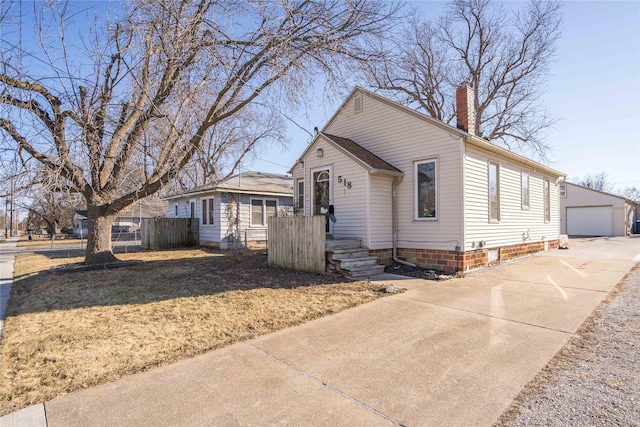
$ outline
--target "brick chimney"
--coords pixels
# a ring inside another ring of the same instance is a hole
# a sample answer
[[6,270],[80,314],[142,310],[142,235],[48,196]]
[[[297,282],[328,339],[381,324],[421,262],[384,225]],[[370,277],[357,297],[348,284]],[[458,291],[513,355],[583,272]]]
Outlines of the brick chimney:
[[457,128],[466,131],[471,134],[475,135],[475,115],[474,92],[469,83],[464,82],[456,89],[456,108]]

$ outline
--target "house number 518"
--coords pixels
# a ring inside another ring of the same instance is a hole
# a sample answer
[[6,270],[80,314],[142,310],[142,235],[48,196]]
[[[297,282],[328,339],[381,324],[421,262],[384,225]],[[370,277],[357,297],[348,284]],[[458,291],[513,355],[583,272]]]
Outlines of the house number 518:
[[351,189],[352,185],[352,183],[345,178],[341,177],[343,176],[338,176],[338,183],[343,183],[343,186],[349,188],[347,189]]

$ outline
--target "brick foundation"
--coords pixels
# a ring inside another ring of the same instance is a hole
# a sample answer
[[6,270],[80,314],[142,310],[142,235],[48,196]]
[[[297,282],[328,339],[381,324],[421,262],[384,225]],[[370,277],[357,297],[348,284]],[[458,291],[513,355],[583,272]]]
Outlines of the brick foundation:
[[377,263],[387,266],[393,265],[393,256],[392,249],[376,249],[374,250],[369,250],[369,255],[377,257]]
[[459,271],[463,254],[454,251],[444,250],[418,249],[401,248],[397,248],[397,254],[398,258],[408,261],[420,267],[448,272],[452,272]]
[[[446,250],[419,249],[411,248],[397,248],[397,255],[399,259],[415,264],[420,267],[448,272],[466,271],[489,266],[489,249],[481,249],[469,251],[462,253]],[[545,242],[532,242],[523,244],[502,247],[498,248],[498,260],[491,263],[491,265],[537,253],[545,250]],[[369,250],[369,255],[378,257],[378,262],[385,265],[391,265],[393,261],[392,250],[388,249]],[[558,239],[547,242],[549,250],[558,249],[559,243]]]

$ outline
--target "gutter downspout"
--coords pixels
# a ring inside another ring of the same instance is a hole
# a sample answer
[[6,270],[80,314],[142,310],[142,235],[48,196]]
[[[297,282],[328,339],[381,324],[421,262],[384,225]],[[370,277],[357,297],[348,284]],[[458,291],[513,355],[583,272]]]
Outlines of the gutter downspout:
[[392,257],[394,262],[408,266],[412,267],[416,267],[416,265],[406,261],[401,260],[397,258],[397,204],[397,186],[401,181],[403,177],[397,177],[393,179],[392,188]]

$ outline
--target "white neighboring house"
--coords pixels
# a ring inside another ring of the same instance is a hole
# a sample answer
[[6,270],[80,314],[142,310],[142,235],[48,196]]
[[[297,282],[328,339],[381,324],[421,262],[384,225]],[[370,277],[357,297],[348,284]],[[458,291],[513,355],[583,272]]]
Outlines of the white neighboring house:
[[607,193],[566,182],[561,185],[560,190],[561,233],[571,236],[626,236],[632,234],[635,230],[638,203],[620,196]]
[[361,88],[354,89],[335,114],[302,154],[292,168],[296,199],[306,215],[320,214],[322,205],[330,205],[337,222],[327,222],[327,231],[335,238],[357,238],[381,264],[389,265],[397,259],[444,271],[463,271],[557,247],[559,242],[559,219],[558,186],[566,177],[563,173],[502,148],[467,131],[474,128],[473,90],[464,84],[456,93],[458,128],[449,125]]
[[218,182],[204,185],[173,196],[165,197],[169,204],[168,218],[199,218],[199,237],[201,245],[225,249],[229,249],[246,246],[250,247],[264,247],[268,236],[267,218],[271,216],[291,215],[293,211],[293,197],[292,178],[287,175],[250,171],[246,171]]
[[[115,220],[112,226],[112,233],[131,232],[138,230],[142,219],[146,219],[164,217],[167,211],[167,203],[155,196],[149,196],[135,203],[121,212]],[[87,210],[78,210],[74,212],[73,223],[73,234],[78,237],[87,238],[88,223]]]

